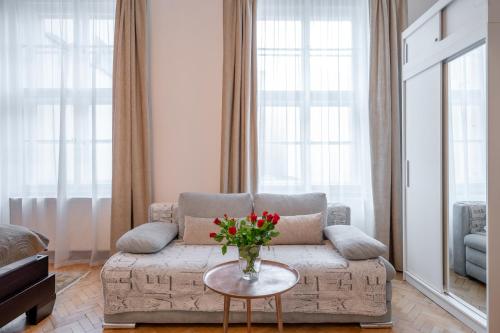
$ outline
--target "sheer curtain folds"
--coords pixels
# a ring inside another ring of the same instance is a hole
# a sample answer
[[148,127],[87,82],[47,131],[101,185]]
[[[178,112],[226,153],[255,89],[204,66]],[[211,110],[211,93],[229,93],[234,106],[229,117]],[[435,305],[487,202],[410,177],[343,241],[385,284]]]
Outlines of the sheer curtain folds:
[[261,0],[257,7],[257,33],[259,177],[258,192],[296,193],[317,191],[327,193],[329,202],[341,202],[350,206],[352,210],[352,223],[370,234],[374,235],[368,118],[369,34],[369,1],[363,0]]
[[1,223],[19,223],[46,234],[51,242],[49,249],[55,251],[55,265],[60,265],[75,259],[74,253],[79,253],[81,259],[94,262],[99,260],[98,252],[109,249],[108,239],[109,227],[111,181],[112,97],[112,67],[115,1],[111,0],[43,0],[0,0],[0,213]]

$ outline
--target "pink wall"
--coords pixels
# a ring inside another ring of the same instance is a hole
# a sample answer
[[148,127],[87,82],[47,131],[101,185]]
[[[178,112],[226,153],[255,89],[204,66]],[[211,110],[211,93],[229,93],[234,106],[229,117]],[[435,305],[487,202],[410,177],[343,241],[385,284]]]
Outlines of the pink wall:
[[179,193],[185,191],[196,191],[219,192],[219,186],[222,79],[222,0],[151,0],[151,76],[153,177],[154,201],[176,201]]

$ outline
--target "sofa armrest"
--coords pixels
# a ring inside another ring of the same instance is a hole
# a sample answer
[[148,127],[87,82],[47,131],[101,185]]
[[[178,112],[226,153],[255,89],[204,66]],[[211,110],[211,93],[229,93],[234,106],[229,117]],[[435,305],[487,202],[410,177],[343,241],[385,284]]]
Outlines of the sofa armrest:
[[149,208],[149,215],[148,222],[158,222],[177,223],[177,203],[152,203]]
[[327,226],[334,225],[350,225],[350,215],[351,217],[350,207],[344,205],[339,203],[329,203],[327,207]]
[[483,202],[467,202],[456,202],[453,206],[453,266],[455,272],[461,275],[466,275],[465,266],[465,251],[464,238],[467,234],[481,232],[486,224],[486,204]]

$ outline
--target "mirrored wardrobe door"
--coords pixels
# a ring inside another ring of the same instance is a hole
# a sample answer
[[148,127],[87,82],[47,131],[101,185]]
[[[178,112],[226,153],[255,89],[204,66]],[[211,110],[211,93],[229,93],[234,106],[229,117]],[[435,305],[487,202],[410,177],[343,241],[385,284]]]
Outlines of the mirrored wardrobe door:
[[486,314],[486,245],[487,241],[486,200],[486,137],[487,120],[486,113],[486,100],[485,45],[482,44],[445,62],[446,82],[446,110],[445,125],[447,157],[445,167],[447,175],[447,210],[446,219],[448,234],[447,242],[448,253],[447,292],[479,311]]

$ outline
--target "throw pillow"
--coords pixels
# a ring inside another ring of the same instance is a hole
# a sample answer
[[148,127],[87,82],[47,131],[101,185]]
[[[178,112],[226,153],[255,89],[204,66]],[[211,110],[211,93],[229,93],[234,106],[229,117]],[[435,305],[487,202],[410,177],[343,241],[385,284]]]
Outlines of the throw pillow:
[[280,235],[271,241],[271,245],[282,245],[305,244],[315,244],[317,245],[322,244],[323,238],[323,226],[322,213],[318,213],[314,214],[289,216],[281,216],[280,220],[276,226],[276,230],[280,232]]
[[140,225],[129,231],[119,238],[116,244],[117,249],[124,252],[140,254],[154,253],[159,251],[162,249],[176,237],[178,232],[178,228],[177,224],[161,222],[151,222]]
[[344,258],[351,260],[364,260],[378,257],[384,255],[387,251],[387,247],[379,241],[367,235],[362,231],[354,226],[346,225],[333,225],[335,226],[330,226],[324,229],[325,236],[329,239],[341,254]]
[[210,232],[218,232],[220,227],[213,223],[214,218],[205,218],[199,217],[185,216],[184,225],[184,230],[183,241],[188,245],[215,245],[219,244],[214,239],[209,237]]

